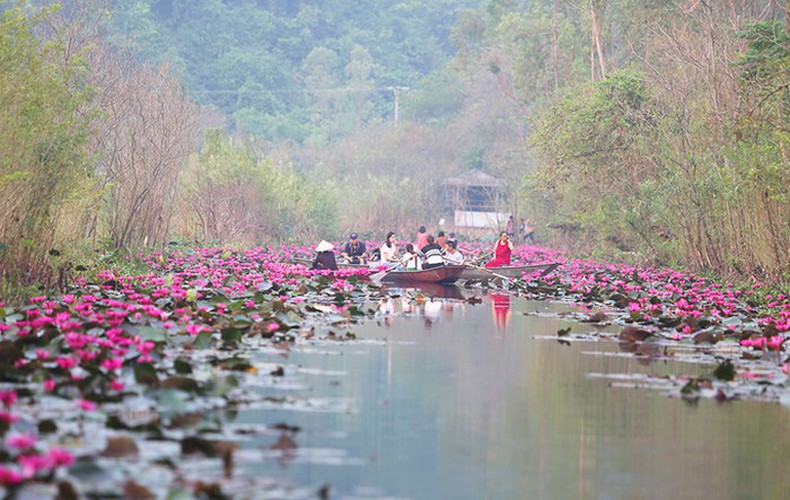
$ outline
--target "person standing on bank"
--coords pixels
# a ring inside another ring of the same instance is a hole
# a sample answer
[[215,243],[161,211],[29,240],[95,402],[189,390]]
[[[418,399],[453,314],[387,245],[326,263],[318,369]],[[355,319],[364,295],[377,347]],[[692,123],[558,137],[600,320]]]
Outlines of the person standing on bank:
[[353,264],[365,264],[367,251],[365,244],[358,240],[358,236],[356,232],[352,232],[349,237],[350,241],[346,244],[342,254],[348,263]]
[[513,216],[514,215],[510,215],[507,221],[506,226],[506,231],[511,238],[514,236],[515,232],[515,222]]
[[485,264],[485,267],[497,267],[511,264],[511,255],[514,248],[513,244],[507,231],[502,231],[499,238],[495,244],[494,249],[494,259]]

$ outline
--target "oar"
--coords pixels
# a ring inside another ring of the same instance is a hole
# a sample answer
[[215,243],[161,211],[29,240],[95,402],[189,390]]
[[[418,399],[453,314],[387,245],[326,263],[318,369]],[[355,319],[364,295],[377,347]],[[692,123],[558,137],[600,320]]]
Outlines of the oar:
[[490,270],[489,268],[468,264],[471,267],[490,274],[498,278],[509,281],[509,282],[514,283],[517,287],[522,288],[519,282],[514,279],[500,274]]
[[472,259],[472,262],[478,262],[492,253],[493,252],[489,251]]
[[377,272],[368,276],[373,281],[381,281],[386,275],[395,270],[396,270],[397,266],[398,265],[393,265],[387,269]]

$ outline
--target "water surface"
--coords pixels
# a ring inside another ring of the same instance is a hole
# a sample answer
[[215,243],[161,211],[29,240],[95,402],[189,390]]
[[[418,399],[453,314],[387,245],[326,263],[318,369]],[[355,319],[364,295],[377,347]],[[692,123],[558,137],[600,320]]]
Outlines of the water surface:
[[290,482],[294,497],[327,485],[332,498],[784,498],[790,484],[785,460],[790,439],[790,414],[779,405],[745,402],[718,403],[705,399],[693,405],[653,390],[631,388],[591,374],[708,374],[712,367],[662,361],[649,363],[621,355],[617,342],[563,344],[542,338],[568,326],[575,332],[590,331],[591,326],[566,321],[550,312],[568,310],[570,306],[503,296],[480,296],[482,303],[472,304],[452,299],[434,299],[422,303],[398,298],[380,304],[380,319],[353,326],[358,342],[319,342],[294,348],[282,361],[287,375],[279,388],[267,389],[271,395],[288,398],[288,404],[241,410],[233,423],[299,426],[300,431],[265,435],[247,445],[248,453],[261,451],[261,459],[242,462],[243,472]]

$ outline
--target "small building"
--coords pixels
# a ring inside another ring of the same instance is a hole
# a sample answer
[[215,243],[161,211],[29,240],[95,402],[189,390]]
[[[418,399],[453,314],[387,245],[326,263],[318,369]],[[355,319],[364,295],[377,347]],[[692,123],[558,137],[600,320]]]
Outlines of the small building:
[[508,214],[496,211],[501,205],[502,191],[501,193],[502,181],[479,170],[472,170],[456,177],[446,179],[440,186],[442,197],[445,205],[453,214],[454,226],[458,228],[477,228],[496,229],[501,227],[507,222]]

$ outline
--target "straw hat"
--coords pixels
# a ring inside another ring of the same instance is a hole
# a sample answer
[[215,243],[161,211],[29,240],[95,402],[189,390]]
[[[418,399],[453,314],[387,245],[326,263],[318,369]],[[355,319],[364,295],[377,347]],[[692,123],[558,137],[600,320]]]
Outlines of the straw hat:
[[315,251],[317,252],[321,252],[330,251],[334,249],[334,246],[330,243],[325,240],[323,240],[316,246]]

